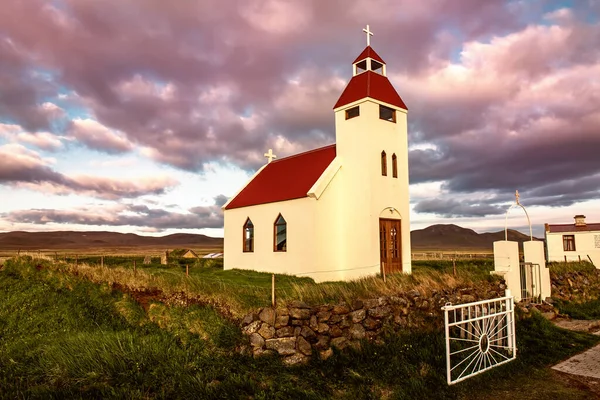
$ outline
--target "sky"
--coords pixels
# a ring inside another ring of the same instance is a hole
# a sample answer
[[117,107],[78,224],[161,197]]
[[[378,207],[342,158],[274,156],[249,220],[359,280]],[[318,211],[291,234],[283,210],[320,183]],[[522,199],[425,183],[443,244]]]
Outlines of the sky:
[[[372,32],[371,45],[386,62],[388,77],[408,107],[411,229],[451,223],[482,232],[502,229],[516,189],[531,219],[535,235],[543,236],[543,223],[572,223],[574,214],[585,214],[589,221],[600,223],[600,0],[555,1],[547,0],[369,0],[238,0],[3,0],[0,15],[0,231],[106,230],[156,236],[181,232],[223,236],[222,207],[267,160],[262,156],[270,147],[279,158],[335,142],[333,106],[352,75],[351,63],[367,44],[363,29],[368,23]],[[508,228],[528,230],[524,212],[513,208],[508,215]]]

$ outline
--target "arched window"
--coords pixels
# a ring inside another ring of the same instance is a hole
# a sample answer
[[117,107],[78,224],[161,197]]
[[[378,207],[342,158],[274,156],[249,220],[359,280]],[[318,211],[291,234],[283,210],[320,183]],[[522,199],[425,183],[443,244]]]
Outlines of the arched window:
[[252,221],[248,217],[243,227],[243,252],[253,252],[254,248],[254,227]]
[[381,156],[381,170],[382,176],[387,176],[387,159],[385,151],[382,151]]
[[395,152],[392,156],[392,168],[393,178],[397,178],[398,176],[397,159],[397,155],[396,157]]
[[285,220],[280,213],[274,223],[274,252],[286,252],[287,246],[287,224]]

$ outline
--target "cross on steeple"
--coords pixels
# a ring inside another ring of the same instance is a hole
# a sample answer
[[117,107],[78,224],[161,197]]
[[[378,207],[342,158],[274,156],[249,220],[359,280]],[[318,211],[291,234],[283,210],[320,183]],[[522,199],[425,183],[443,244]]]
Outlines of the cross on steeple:
[[367,23],[366,29],[363,29],[363,32],[365,32],[367,36],[367,46],[370,46],[370,36],[373,36],[373,33],[369,30],[369,26]]
[[273,154],[272,149],[269,149],[267,153],[264,154],[264,157],[268,158],[268,163],[269,163],[275,158],[277,158],[277,156]]

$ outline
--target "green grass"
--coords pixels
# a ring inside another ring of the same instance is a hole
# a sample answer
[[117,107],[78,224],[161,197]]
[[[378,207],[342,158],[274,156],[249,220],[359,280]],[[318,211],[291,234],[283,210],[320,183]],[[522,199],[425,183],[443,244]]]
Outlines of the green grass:
[[600,299],[596,299],[581,303],[562,301],[557,301],[556,306],[559,310],[561,314],[565,314],[569,316],[574,319],[587,320],[600,320]]
[[549,262],[547,265],[551,273],[556,274],[562,274],[574,272],[579,273],[595,273],[597,270],[592,263],[585,261],[579,262]]
[[[6,263],[0,274],[0,398],[166,398],[347,399],[480,398],[483,393],[495,398],[506,397],[504,382],[509,382],[509,397],[520,399],[527,393],[534,394],[544,393],[549,399],[559,393],[563,399],[583,398],[580,391],[546,383],[548,376],[544,367],[585,349],[599,341],[600,337],[558,329],[537,314],[517,324],[518,359],[502,367],[451,387],[445,384],[445,358],[443,333],[434,331],[390,333],[385,339],[385,345],[363,343],[362,350],[337,353],[325,362],[315,357],[306,367],[285,368],[278,358],[254,358],[238,354],[236,350],[242,339],[238,328],[210,307],[181,307],[152,302],[146,311],[126,294],[111,290],[109,285],[89,282],[83,277],[50,268],[42,262],[22,259]],[[514,382],[528,385],[525,391]]]

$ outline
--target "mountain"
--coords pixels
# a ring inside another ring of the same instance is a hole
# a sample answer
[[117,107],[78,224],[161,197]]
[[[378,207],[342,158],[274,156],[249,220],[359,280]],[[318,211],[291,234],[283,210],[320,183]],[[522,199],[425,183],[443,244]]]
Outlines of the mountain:
[[[411,246],[413,250],[492,250],[494,241],[505,240],[505,234],[504,230],[491,233],[483,233],[479,234],[470,229],[460,227],[453,224],[437,224],[418,230],[411,231]],[[520,243],[531,240],[529,236],[517,231],[508,229],[508,240],[515,241]],[[539,239],[534,237],[534,241]]]
[[107,248],[142,247],[185,248],[196,247],[223,247],[223,239],[210,237],[205,235],[179,233],[160,237],[142,236],[130,233],[126,234],[106,231],[98,232],[93,231],[89,232],[62,231],[46,232],[30,232],[16,231],[14,232],[0,233],[0,250],[20,250],[59,249]]
[[[142,247],[167,248],[193,248],[204,247],[223,248],[223,238],[215,238],[199,234],[187,234],[179,233],[160,237],[142,236],[130,233],[126,234],[113,232],[85,232],[65,231],[43,232],[28,232],[17,231],[13,232],[0,233],[0,250],[77,249],[127,248]],[[478,234],[474,231],[451,224],[446,225],[438,224],[423,229],[411,231],[411,242],[413,250],[479,250],[492,251],[493,241],[504,240],[504,231]],[[514,230],[508,230],[508,239],[514,241],[521,242],[529,240],[529,236]]]

